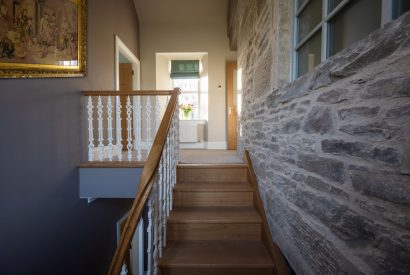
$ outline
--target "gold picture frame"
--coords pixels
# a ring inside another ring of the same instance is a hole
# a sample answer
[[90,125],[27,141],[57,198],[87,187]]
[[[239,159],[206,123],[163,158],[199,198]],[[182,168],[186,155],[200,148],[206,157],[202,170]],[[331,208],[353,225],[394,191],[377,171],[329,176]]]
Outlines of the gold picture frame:
[[86,15],[87,5],[86,0],[0,0],[0,78],[41,78],[64,77],[81,77],[86,75]]

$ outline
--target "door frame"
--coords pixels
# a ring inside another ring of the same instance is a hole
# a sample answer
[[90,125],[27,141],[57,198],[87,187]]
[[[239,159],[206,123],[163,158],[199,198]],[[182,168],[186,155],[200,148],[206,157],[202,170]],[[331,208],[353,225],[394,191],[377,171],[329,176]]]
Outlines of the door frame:
[[[120,53],[132,64],[133,76],[133,90],[140,90],[141,86],[141,74],[140,61],[135,55],[125,44],[115,33],[114,38],[115,43],[114,48],[115,53],[114,58],[115,67],[114,72],[114,83],[115,87],[113,88],[117,91],[121,90],[120,89],[120,76],[119,78],[120,72]],[[138,135],[137,134],[137,124],[136,120],[133,120],[133,126],[134,136]],[[136,98],[137,97],[133,97],[133,106],[137,106]],[[133,146],[136,146],[136,142],[135,138]],[[118,140],[118,137],[115,138]],[[117,112],[116,115],[117,117]]]
[[114,48],[115,52],[114,59],[115,66],[114,85],[115,85],[114,89],[119,92],[120,86],[119,75],[120,53],[126,57],[132,64],[132,68],[134,72],[133,79],[133,89],[136,90],[140,90],[141,84],[141,75],[140,62],[139,60],[134,54],[116,34],[115,35],[115,44]]
[[[128,271],[134,275],[145,275],[144,268],[144,257],[145,253],[144,248],[144,222],[142,217],[138,224],[131,243],[131,248],[129,252],[130,258],[130,266],[127,267]],[[125,223],[129,215],[129,211],[121,217],[116,224],[116,233],[117,247],[120,243],[121,233],[121,224]]]

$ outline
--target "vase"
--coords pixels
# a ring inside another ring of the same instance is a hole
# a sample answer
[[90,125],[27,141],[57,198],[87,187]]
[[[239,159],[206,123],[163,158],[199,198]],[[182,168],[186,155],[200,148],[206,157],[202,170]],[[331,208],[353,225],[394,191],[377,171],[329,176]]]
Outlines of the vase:
[[182,112],[182,116],[183,120],[188,120],[190,115],[190,112]]

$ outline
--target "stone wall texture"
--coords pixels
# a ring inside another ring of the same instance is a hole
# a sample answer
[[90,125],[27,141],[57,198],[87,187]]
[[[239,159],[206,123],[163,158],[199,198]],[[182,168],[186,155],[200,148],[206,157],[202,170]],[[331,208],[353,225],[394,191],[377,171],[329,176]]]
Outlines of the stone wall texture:
[[371,34],[361,41],[319,65],[313,72],[289,83],[291,21],[289,0],[239,0],[235,14],[238,18],[238,67],[242,68],[243,108],[240,120],[242,135],[239,139],[239,150],[248,149],[252,158],[273,237],[297,274],[409,274],[410,270],[410,14],[406,14]]

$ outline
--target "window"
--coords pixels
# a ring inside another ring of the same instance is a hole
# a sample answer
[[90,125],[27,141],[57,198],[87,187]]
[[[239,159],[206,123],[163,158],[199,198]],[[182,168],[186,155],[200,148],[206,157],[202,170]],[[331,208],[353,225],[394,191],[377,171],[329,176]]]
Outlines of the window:
[[[201,118],[200,113],[201,108],[200,104],[201,100],[200,95],[200,64],[199,60],[171,60],[171,72],[170,76],[173,84],[173,88],[177,88],[177,87],[181,89],[181,94],[179,97],[179,104],[183,105],[192,104],[193,106],[193,111],[189,115],[188,119],[193,119],[197,120]],[[182,119],[182,111],[180,114],[180,119]]]
[[397,18],[404,13],[409,10],[410,10],[410,1],[408,0],[393,0],[393,10],[392,19],[396,19]]
[[[200,90],[199,79],[173,79],[173,88],[180,88],[182,92],[179,98],[179,104],[193,104],[193,110],[190,114],[189,119],[196,119],[196,120],[200,119]],[[180,119],[182,119],[182,112],[180,112]]]
[[295,10],[294,69],[294,76],[298,77],[310,72],[322,61],[355,43],[382,25],[382,5],[383,1],[390,1],[392,6],[393,13],[400,14],[409,9],[410,1],[406,0],[318,0],[295,0]]
[[[381,1],[369,0],[356,0],[347,5],[336,14],[329,22],[329,57],[350,46],[361,39],[374,30],[378,29],[381,25]],[[365,13],[365,20],[363,20],[363,16]]]

